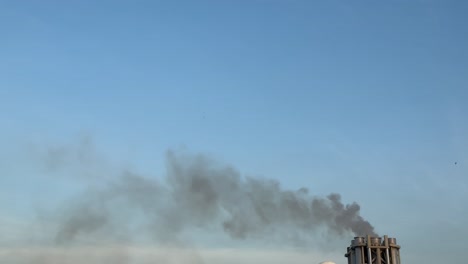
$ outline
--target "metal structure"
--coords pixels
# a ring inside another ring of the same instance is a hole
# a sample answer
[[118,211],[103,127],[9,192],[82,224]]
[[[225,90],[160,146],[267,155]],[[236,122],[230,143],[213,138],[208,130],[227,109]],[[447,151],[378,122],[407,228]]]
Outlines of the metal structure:
[[348,264],[401,264],[399,251],[400,247],[397,243],[395,238],[390,238],[386,235],[383,237],[373,237],[369,236],[365,237],[356,237],[351,241],[351,245],[347,248],[347,252],[344,256],[348,258]]

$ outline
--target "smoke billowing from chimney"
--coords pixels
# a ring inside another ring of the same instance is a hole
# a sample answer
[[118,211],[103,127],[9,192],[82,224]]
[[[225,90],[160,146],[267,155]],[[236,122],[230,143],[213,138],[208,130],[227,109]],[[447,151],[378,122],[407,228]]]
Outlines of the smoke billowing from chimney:
[[331,194],[322,198],[311,195],[306,188],[295,190],[286,190],[276,181],[262,178],[244,177],[234,168],[221,165],[201,155],[185,155],[169,151],[166,156],[167,160],[167,174],[162,180],[146,177],[126,171],[106,185],[88,191],[77,204],[68,206],[61,219],[55,241],[60,244],[69,242],[81,237],[87,237],[102,233],[103,237],[118,233],[122,239],[129,239],[136,230],[149,234],[158,242],[175,242],[179,235],[194,228],[210,230],[214,227],[220,228],[232,239],[267,239],[273,236],[286,236],[291,233],[300,234],[301,240],[313,237],[317,230],[326,230],[329,236],[358,235],[376,235],[373,226],[360,215],[360,208],[357,203],[342,204],[340,194]]

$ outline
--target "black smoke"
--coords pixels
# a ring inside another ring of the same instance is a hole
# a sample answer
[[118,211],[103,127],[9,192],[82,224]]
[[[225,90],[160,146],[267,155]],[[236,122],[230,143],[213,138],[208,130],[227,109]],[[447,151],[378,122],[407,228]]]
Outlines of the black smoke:
[[309,193],[308,189],[290,190],[284,189],[279,182],[269,179],[242,176],[237,170],[230,166],[225,166],[202,155],[186,155],[170,151],[166,155],[167,168],[165,177],[159,178],[146,177],[127,170],[98,187],[94,186],[78,198],[76,202],[66,205],[61,214],[55,241],[60,244],[71,242],[84,237],[92,237],[99,234],[105,237],[118,237],[122,239],[130,239],[135,232],[143,232],[159,242],[175,242],[181,233],[195,229],[202,230],[211,230],[215,227],[224,231],[230,238],[238,240],[251,239],[267,239],[280,236],[288,237],[289,233],[298,234],[302,241],[314,236],[320,230],[326,230],[328,235],[341,237],[352,234],[357,236],[376,235],[373,226],[360,215],[360,206],[356,203],[344,204],[339,194],[333,193],[325,197],[317,197]]

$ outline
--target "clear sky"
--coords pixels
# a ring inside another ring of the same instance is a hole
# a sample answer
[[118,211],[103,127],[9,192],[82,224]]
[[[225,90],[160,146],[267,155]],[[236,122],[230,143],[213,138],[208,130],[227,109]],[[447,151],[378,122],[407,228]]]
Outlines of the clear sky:
[[[418,263],[436,264],[448,261],[461,262],[465,259],[468,211],[468,42],[468,3],[464,1],[420,0],[354,1],[335,0],[321,1],[282,0],[192,1],[0,1],[0,220],[10,235],[0,239],[2,248],[9,248],[19,237],[14,229],[26,225],[38,207],[53,208],[65,197],[77,189],[73,180],[56,180],[38,171],[31,153],[43,147],[78,144],[82,137],[91,138],[99,155],[111,163],[134,168],[140,172],[158,176],[164,173],[166,150],[184,148],[196,153],[204,153],[224,163],[233,165],[243,174],[277,179],[286,188],[297,189],[304,186],[319,196],[338,191],[345,202],[357,201],[361,206],[362,215],[376,226],[378,232],[396,237],[402,246],[403,264]],[[342,256],[352,236],[343,238],[334,259],[337,263],[346,263]],[[255,242],[249,252],[264,252]]]

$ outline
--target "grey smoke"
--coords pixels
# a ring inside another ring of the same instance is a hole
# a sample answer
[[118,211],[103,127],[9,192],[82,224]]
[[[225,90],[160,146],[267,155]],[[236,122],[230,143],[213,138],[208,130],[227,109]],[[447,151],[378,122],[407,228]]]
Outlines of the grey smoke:
[[360,207],[357,203],[343,204],[339,194],[331,194],[325,197],[316,197],[310,194],[307,188],[296,190],[286,190],[275,180],[242,176],[237,170],[229,166],[224,166],[202,155],[183,155],[170,151],[166,154],[167,164],[167,173],[162,180],[143,176],[130,171],[123,172],[105,185],[91,188],[85,195],[79,197],[77,204],[68,205],[62,214],[55,241],[60,244],[74,241],[80,238],[100,235],[106,237],[118,235],[123,239],[131,239],[133,233],[142,232],[161,242],[175,242],[183,232],[195,229],[210,230],[218,227],[233,239],[266,239],[276,236],[288,237],[288,234],[299,234],[301,241],[314,236],[320,230],[326,230],[329,236],[362,235],[376,235],[373,226],[360,215]]

